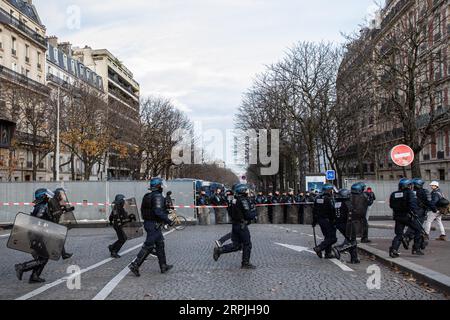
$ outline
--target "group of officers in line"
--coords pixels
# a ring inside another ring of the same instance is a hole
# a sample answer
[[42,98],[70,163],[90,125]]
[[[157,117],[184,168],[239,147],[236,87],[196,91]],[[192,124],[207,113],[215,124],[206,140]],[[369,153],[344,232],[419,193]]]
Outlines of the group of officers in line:
[[[340,252],[349,251],[351,259],[349,263],[360,263],[357,251],[357,233],[358,225],[363,227],[368,208],[373,204],[374,195],[367,191],[364,183],[355,183],[350,190],[344,189],[338,190],[332,185],[324,185],[322,192],[314,197],[313,216],[313,228],[319,225],[324,237],[324,241],[315,246],[314,250],[320,258],[340,258]],[[389,254],[394,258],[399,256],[398,250],[401,244],[407,249],[410,241],[414,240],[412,254],[422,255],[426,245],[427,235],[422,226],[428,211],[436,212],[442,206],[448,207],[448,203],[436,187],[431,195],[424,187],[424,181],[420,179],[402,179],[399,184],[399,189],[390,196],[390,206],[394,212],[395,226],[395,235]],[[262,192],[253,198],[247,184],[238,184],[228,191],[225,199],[232,224],[231,232],[215,242],[213,257],[216,262],[224,254],[242,251],[242,269],[257,268],[250,262],[252,246],[249,225],[257,220],[256,204],[264,204]],[[141,214],[146,235],[146,239],[142,248],[129,267],[134,276],[140,276],[140,267],[151,253],[157,256],[161,273],[165,273],[174,267],[166,262],[164,237],[162,231],[163,227],[167,225],[173,226],[176,222],[169,218],[169,210],[174,206],[169,194],[163,196],[164,181],[158,177],[150,180],[150,192],[143,197],[141,208]],[[75,209],[69,205],[64,189],[58,189],[53,192],[47,189],[40,189],[35,192],[35,206],[31,216],[54,223],[61,223],[61,217]],[[127,239],[123,229],[125,224],[138,220],[136,216],[127,212],[124,208],[126,197],[118,194],[113,203],[113,208],[109,220],[117,234],[118,240],[108,247],[112,257],[120,258],[119,252]],[[33,260],[15,266],[17,276],[20,281],[25,272],[32,271],[29,283],[45,282],[41,275],[48,261],[48,257],[33,254]],[[344,243],[334,247],[337,242],[337,230],[345,237]],[[68,260],[73,254],[66,252],[63,246],[61,257]]]

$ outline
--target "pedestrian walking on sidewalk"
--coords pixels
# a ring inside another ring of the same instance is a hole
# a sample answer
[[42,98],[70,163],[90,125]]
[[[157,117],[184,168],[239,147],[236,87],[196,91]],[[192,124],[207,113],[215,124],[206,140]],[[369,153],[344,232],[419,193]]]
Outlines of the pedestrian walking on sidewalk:
[[433,181],[430,185],[432,189],[431,196],[431,202],[433,210],[428,216],[427,220],[424,227],[426,232],[429,238],[431,227],[432,222],[436,221],[440,230],[441,235],[435,240],[441,241],[445,241],[447,240],[444,226],[442,222],[442,215],[438,209],[440,199],[445,199],[440,189],[439,182]]

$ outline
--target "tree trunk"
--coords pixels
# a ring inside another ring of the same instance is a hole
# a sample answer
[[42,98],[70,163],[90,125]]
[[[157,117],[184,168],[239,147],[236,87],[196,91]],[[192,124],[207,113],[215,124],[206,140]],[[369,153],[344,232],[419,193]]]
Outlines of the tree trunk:
[[37,150],[36,146],[33,146],[32,154],[33,156],[32,177],[32,181],[36,181],[37,179],[37,165],[38,167],[37,158]]
[[75,166],[74,155],[72,151],[70,159],[71,169],[71,177],[72,181],[75,181],[76,180],[75,173]]

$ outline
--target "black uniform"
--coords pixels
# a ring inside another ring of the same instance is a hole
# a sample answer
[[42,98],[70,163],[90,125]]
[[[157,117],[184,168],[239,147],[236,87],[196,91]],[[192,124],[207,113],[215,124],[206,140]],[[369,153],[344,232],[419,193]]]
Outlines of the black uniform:
[[[432,200],[431,194],[427,189],[421,188],[415,188],[415,191],[417,199],[418,208],[417,216],[419,223],[423,225],[427,217],[427,212],[430,211],[436,211],[436,208],[432,206],[431,198]],[[407,232],[406,230],[404,237],[410,240],[414,239],[415,230],[410,227],[408,227]],[[424,248],[423,245],[422,248]]]
[[[64,210],[65,206],[63,207],[57,199],[53,198],[51,198],[48,203],[48,209],[54,223],[59,224],[60,219],[63,214],[64,214]],[[64,246],[62,250],[62,255],[63,259],[71,258],[72,254],[67,253]]]
[[352,218],[352,211],[353,209],[351,199],[345,199],[336,197],[335,202],[336,214],[335,225],[337,230],[344,236],[346,240],[346,244],[343,246],[350,246],[349,252],[351,257],[351,262],[354,263],[358,262],[357,244],[356,237],[356,230],[355,230]]
[[[22,280],[22,274],[25,272],[32,271],[30,282],[44,282],[44,279],[40,279],[40,275],[41,275],[49,259],[44,257],[39,256],[36,252],[32,254],[34,260],[21,264],[15,265],[16,272],[19,280]],[[53,222],[54,218],[49,211],[48,204],[47,202],[41,202],[35,206],[31,216],[48,221]],[[40,245],[36,243],[37,247]]]
[[166,201],[161,191],[153,191],[145,195],[142,202],[141,209],[142,217],[144,221],[144,228],[147,233],[146,240],[135,261],[130,265],[130,269],[138,276],[139,274],[138,270],[151,252],[156,245],[156,253],[162,274],[172,267],[167,265],[165,252],[164,239],[161,228],[164,224],[172,225],[172,221],[168,217],[168,212],[166,206]]
[[256,212],[252,210],[252,206],[247,196],[240,195],[235,197],[232,207],[232,244],[229,244],[220,249],[220,254],[235,252],[243,249],[242,264],[243,267],[250,265],[250,259],[252,246],[250,232],[248,226],[256,217]]
[[123,202],[115,204],[113,209],[109,217],[110,224],[112,224],[118,238],[118,240],[108,247],[112,255],[117,255],[127,240],[127,236],[123,230],[123,224],[129,221],[128,218],[128,214],[124,208],[124,204]]
[[331,194],[327,193],[323,193],[316,198],[313,209],[313,225],[319,224],[322,232],[325,238],[323,242],[318,245],[318,251],[325,251],[327,257],[331,257],[332,246],[337,242],[335,220],[335,201]]
[[363,192],[364,193],[352,193],[352,203],[354,212],[356,217],[362,221],[362,231],[363,229],[362,240],[363,242],[367,240],[368,240],[368,231],[369,227],[367,217],[367,213],[369,206],[371,206],[373,202],[367,193]]
[[417,203],[417,199],[413,191],[409,189],[393,192],[390,198],[390,206],[394,213],[395,227],[395,237],[392,242],[391,251],[397,252],[401,244],[404,235],[403,233],[406,226],[411,227],[414,231],[414,240],[413,251],[420,251],[422,244],[422,230],[419,222],[412,217],[412,213],[418,216],[420,209]]

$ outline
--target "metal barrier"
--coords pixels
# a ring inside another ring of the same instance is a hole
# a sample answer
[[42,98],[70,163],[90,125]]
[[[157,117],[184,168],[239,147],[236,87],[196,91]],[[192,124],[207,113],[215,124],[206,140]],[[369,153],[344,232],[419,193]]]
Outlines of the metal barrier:
[[228,210],[224,208],[214,208],[215,218],[215,224],[227,224],[228,220]]
[[198,223],[200,225],[209,225],[211,224],[210,209],[208,208],[198,208],[198,215],[197,213]]
[[299,215],[300,205],[288,205],[287,208],[287,218],[286,223],[289,224],[298,224],[299,222]]
[[260,224],[269,224],[269,215],[268,210],[270,209],[266,206],[260,206],[258,207],[257,208],[257,212],[258,218],[257,223]]
[[279,205],[280,206],[274,206],[273,209],[272,223],[275,224],[284,224],[284,207]]

